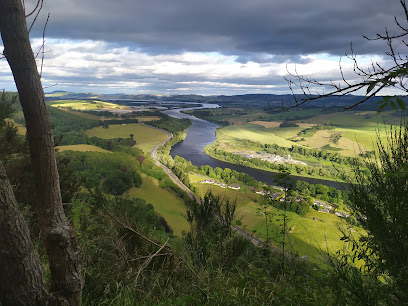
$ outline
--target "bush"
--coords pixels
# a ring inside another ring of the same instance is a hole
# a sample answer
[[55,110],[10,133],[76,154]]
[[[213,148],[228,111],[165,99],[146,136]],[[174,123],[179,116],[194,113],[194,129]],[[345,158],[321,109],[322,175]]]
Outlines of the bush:
[[282,128],[291,127],[299,127],[299,125],[294,122],[291,122],[285,121],[283,122],[278,126]]

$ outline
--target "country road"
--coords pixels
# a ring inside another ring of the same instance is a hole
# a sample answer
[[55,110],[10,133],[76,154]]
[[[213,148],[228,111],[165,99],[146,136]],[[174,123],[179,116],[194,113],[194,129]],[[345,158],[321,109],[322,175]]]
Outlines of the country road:
[[188,187],[184,185],[176,175],[168,168],[159,161],[157,157],[157,152],[159,147],[165,145],[173,136],[173,134],[163,129],[162,129],[148,125],[150,127],[156,129],[165,133],[167,137],[166,140],[157,145],[153,148],[151,149],[150,153],[153,158],[158,166],[162,167],[162,168],[172,180],[178,186],[189,195],[190,198],[194,199],[199,202],[200,202],[200,200]]
[[[159,147],[165,145],[173,136],[173,134],[165,130],[145,124],[150,127],[161,131],[167,135],[166,140],[157,145],[149,151],[158,166],[162,167],[162,168],[172,180],[178,186],[189,195],[189,197],[195,200],[199,203],[201,202],[201,199],[199,198],[182,182],[180,180],[173,172],[159,161],[157,157],[157,152]],[[251,241],[253,245],[257,246],[261,246],[265,244],[265,242],[243,229],[237,226],[232,225],[233,230],[239,234],[245,237]],[[282,250],[271,244],[269,244],[271,251],[281,252]],[[290,254],[285,254],[285,257],[290,257]]]

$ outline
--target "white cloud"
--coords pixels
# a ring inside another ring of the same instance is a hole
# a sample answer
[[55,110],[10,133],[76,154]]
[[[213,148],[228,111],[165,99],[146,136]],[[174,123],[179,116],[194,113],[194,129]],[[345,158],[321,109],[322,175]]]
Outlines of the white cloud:
[[[215,52],[186,52],[179,54],[160,54],[156,55],[116,44],[99,41],[83,40],[47,39],[45,47],[43,73],[43,86],[53,86],[53,90],[63,90],[107,93],[109,92],[169,94],[183,92],[206,94],[260,93],[287,93],[289,90],[284,79],[287,74],[287,67],[285,63],[267,62],[260,63],[251,61],[242,64],[237,56],[225,55]],[[338,58],[323,54],[316,54],[299,57],[301,63],[295,65],[298,73],[312,78],[329,80],[340,81]],[[14,90],[10,71],[5,60],[0,62],[0,82],[7,90]],[[355,76],[352,74],[353,62],[347,61],[342,64],[344,73],[351,78]],[[36,39],[31,42],[36,53],[41,48],[42,40]],[[369,57],[362,57],[360,61],[364,64],[369,64]],[[41,51],[36,61],[40,66]],[[289,70],[293,71],[294,64],[288,64]],[[373,59],[382,63],[382,58],[378,57]]]

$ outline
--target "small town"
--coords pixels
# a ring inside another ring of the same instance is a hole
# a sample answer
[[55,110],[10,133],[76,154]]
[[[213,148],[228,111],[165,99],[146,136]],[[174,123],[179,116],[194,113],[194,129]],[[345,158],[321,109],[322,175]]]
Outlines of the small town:
[[[321,200],[313,199],[313,204],[317,207],[316,211],[323,213],[330,213],[334,214],[339,217],[344,218],[348,218],[350,215],[345,212],[341,211],[336,211],[337,205],[326,202]],[[261,190],[253,189],[254,193],[265,196],[264,195],[268,194],[271,199],[276,201],[277,199],[281,202],[285,202],[284,188],[279,186],[272,186],[274,189],[281,190],[281,192],[268,192],[262,189]],[[211,184],[217,186],[221,188],[227,188],[235,190],[240,190],[240,184],[226,184],[216,181],[213,179],[204,179],[206,180],[199,181],[199,183],[206,184]],[[306,200],[301,197],[296,197],[295,200],[297,202],[302,202]]]

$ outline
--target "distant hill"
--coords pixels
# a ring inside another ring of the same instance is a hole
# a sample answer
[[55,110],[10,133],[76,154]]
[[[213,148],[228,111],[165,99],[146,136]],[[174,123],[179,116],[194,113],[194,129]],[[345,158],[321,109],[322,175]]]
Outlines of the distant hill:
[[[293,106],[295,104],[293,96],[289,94],[282,95],[268,94],[252,94],[225,96],[226,95],[215,96],[189,95],[159,95],[137,94],[125,94],[121,93],[111,94],[77,93],[62,91],[55,91],[46,94],[46,98],[50,101],[64,99],[78,99],[82,100],[93,99],[120,102],[124,104],[127,102],[164,102],[175,101],[205,103],[216,103],[222,106],[241,105],[247,104],[265,107],[272,109],[282,108],[282,102],[285,107]],[[302,106],[306,108],[325,107],[337,107],[341,108],[352,105],[362,100],[365,96],[346,95],[348,96],[334,96],[311,101]],[[381,100],[381,97],[374,97],[361,105],[358,109],[376,109],[379,107],[375,103]]]

